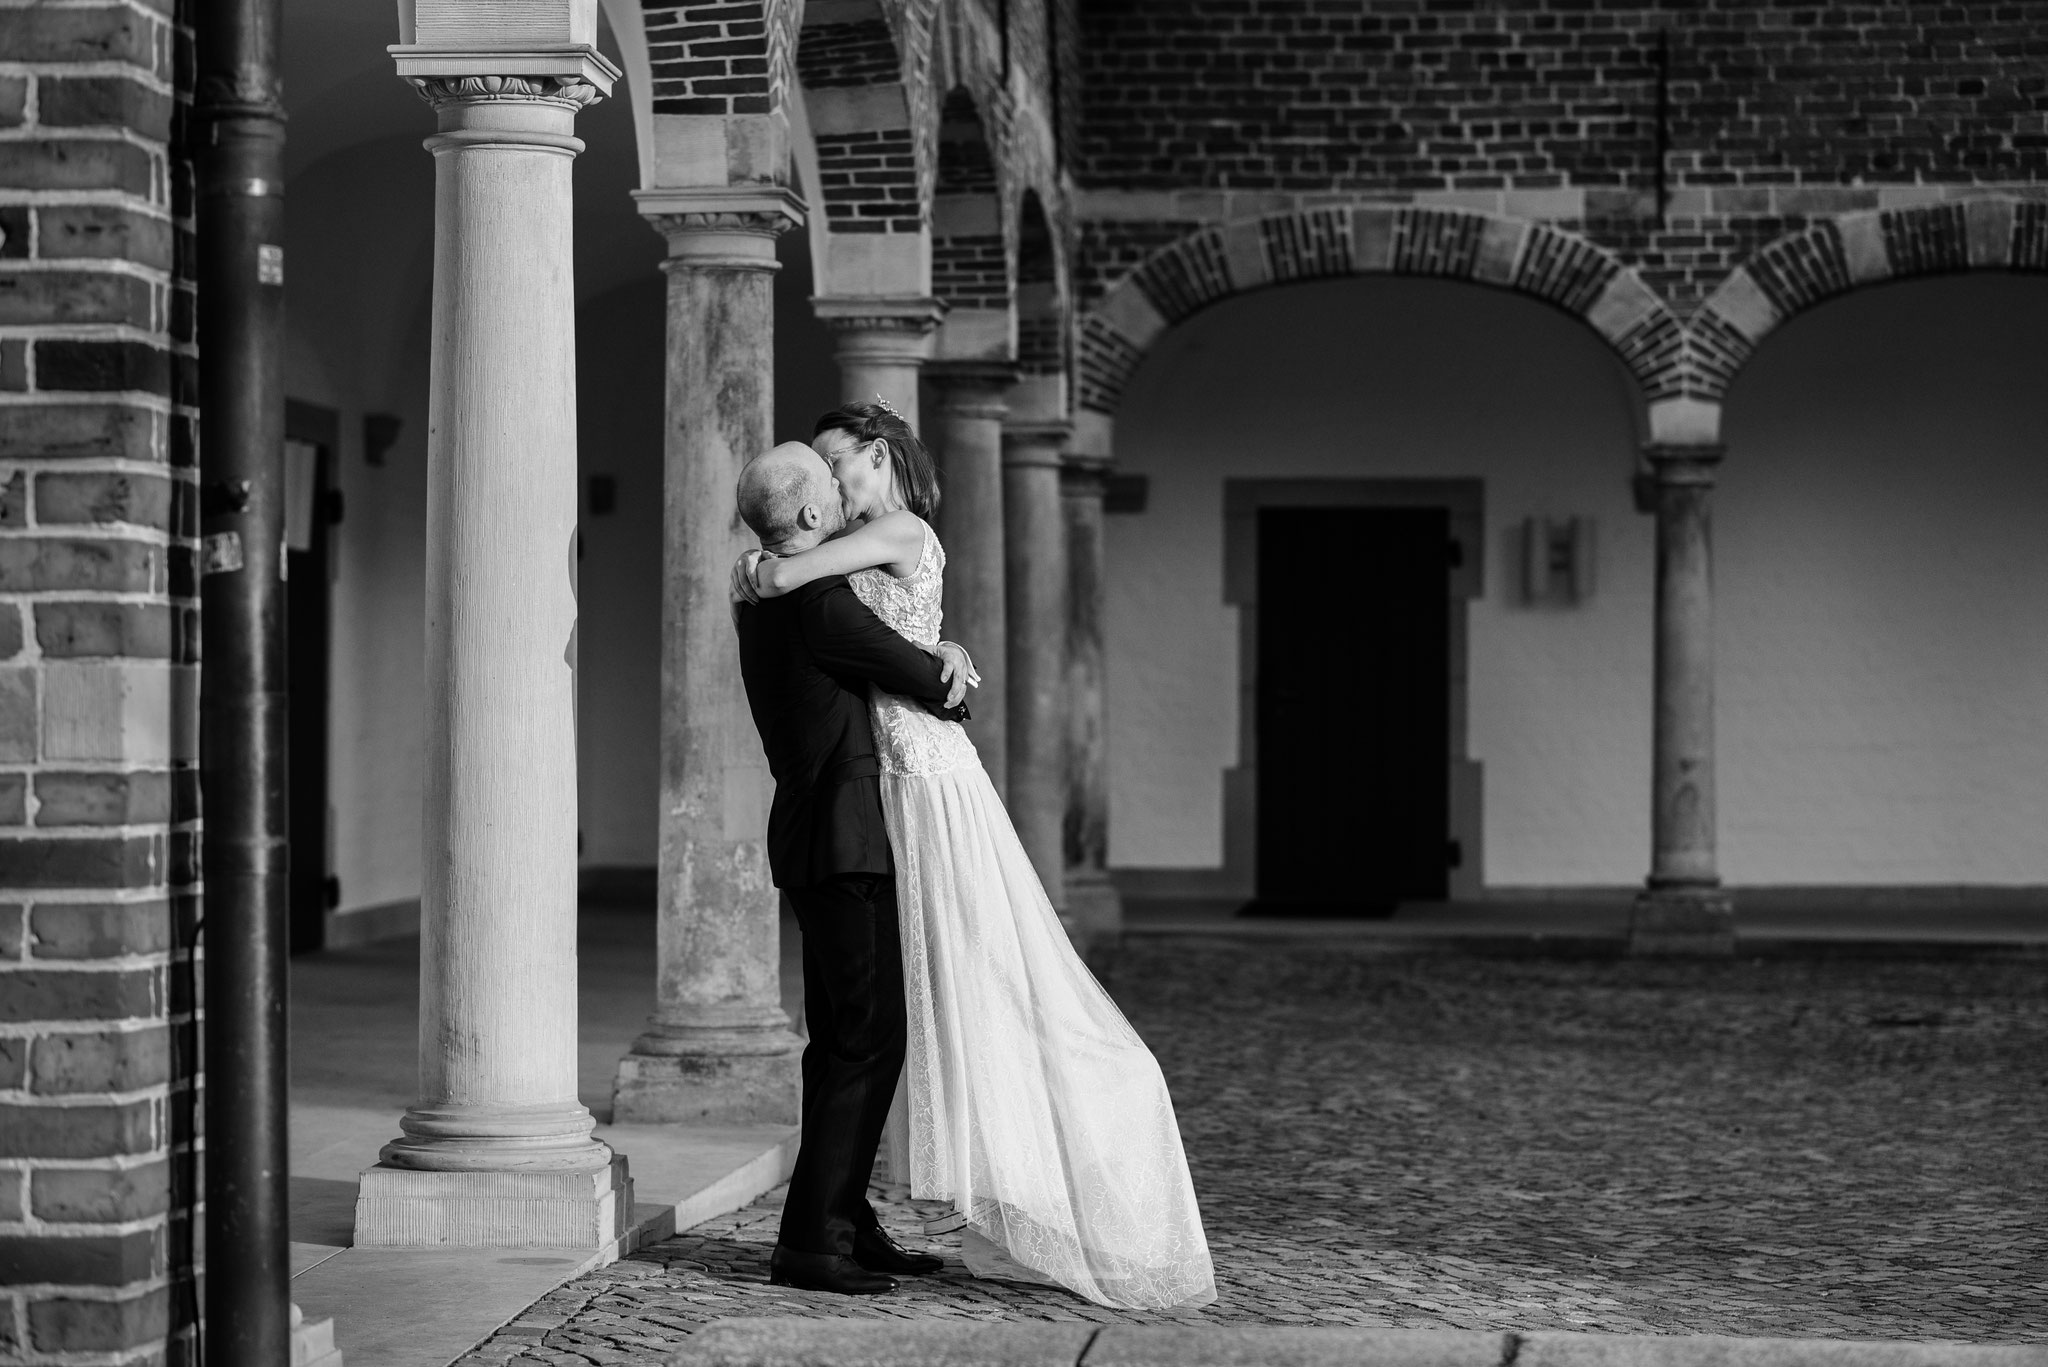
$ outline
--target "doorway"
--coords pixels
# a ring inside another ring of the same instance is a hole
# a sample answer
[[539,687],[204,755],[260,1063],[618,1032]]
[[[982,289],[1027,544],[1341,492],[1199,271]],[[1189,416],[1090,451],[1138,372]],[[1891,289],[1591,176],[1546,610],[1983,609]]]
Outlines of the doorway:
[[329,736],[328,732],[332,583],[336,566],[330,531],[340,512],[334,470],[340,416],[332,410],[288,400],[284,458],[286,682],[290,953],[312,953],[323,947],[326,913],[339,903],[339,886],[330,875]]
[[1255,914],[1388,916],[1401,901],[1442,901],[1448,894],[1450,835],[1450,574],[1453,556],[1449,509],[1439,507],[1261,508],[1257,528],[1261,593],[1258,656],[1257,898],[1248,910]]
[[1226,479],[1224,598],[1239,613],[1239,762],[1224,774],[1224,864],[1184,895],[1230,899],[1248,915],[1387,916],[1402,902],[1473,899],[1482,895],[1483,767],[1467,755],[1468,607],[1484,591],[1484,487],[1478,479],[1380,478]]

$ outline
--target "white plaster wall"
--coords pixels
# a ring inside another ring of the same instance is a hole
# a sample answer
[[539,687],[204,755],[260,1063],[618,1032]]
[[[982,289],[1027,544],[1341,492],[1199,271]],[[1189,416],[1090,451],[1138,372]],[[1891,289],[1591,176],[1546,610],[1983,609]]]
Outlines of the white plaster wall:
[[[1484,878],[1491,887],[1638,883],[1647,864],[1652,525],[1631,509],[1628,481],[1635,436],[1625,380],[1597,341],[1573,321],[1524,299],[1451,283],[1369,278],[1272,290],[1227,302],[1165,336],[1134,380],[1116,428],[1119,463],[1152,476],[1149,512],[1107,521],[1111,862],[1120,867],[1214,867],[1221,861],[1222,775],[1237,754],[1235,613],[1220,604],[1224,477],[1477,477],[1485,480],[1489,556],[1483,597],[1471,605],[1470,754],[1485,765]],[[1718,503],[1723,871],[1736,883],[1999,883],[2048,881],[2048,728],[2041,723],[2048,692],[2048,463],[2040,459],[2048,396],[2037,375],[2048,350],[2048,282],[1995,278],[1924,282],[1851,297],[1797,320],[1767,344],[1731,397],[1728,462]],[[1576,608],[1529,609],[1515,599],[1512,529],[1530,514],[1596,518],[1599,580],[1592,602]],[[1331,679],[1333,724],[1342,724],[1342,681]]]
[[2048,280],[1990,275],[1907,283],[1848,296],[1794,320],[1766,343],[1732,390],[1726,433],[1730,449],[1718,497],[1721,821],[1724,876],[1741,883],[2048,883],[2048,519]]
[[[1221,605],[1225,477],[1484,478],[1488,521],[1484,596],[1470,605],[1471,696],[1469,752],[1485,765],[1484,867],[1490,883],[1598,883],[1638,876],[1649,836],[1639,797],[1648,762],[1650,526],[1630,510],[1629,479],[1635,436],[1625,376],[1590,333],[1542,305],[1464,284],[1363,278],[1270,290],[1226,302],[1165,336],[1132,383],[1116,429],[1119,466],[1151,475],[1149,510],[1107,519],[1107,641],[1111,862],[1122,867],[1216,867],[1222,856],[1222,771],[1238,762],[1236,611]],[[1598,526],[1601,583],[1591,601],[1575,609],[1527,608],[1514,601],[1511,527],[1528,514],[1593,516]],[[1346,725],[1343,678],[1329,678],[1331,725]],[[1302,668],[1318,670],[1315,643],[1302,642]]]
[[[333,543],[337,560],[331,636],[329,801],[334,811],[331,869],[340,880],[344,912],[418,896],[420,855],[428,289],[431,277],[432,166],[415,137],[387,139],[334,153],[290,181],[287,190],[287,391],[292,397],[339,410],[340,445],[333,471],[346,511]],[[367,412],[390,412],[402,418],[400,437],[379,468],[364,462],[361,419]]]
[[[341,880],[343,912],[418,896],[421,884],[426,412],[432,272],[434,165],[421,143],[434,129],[433,112],[393,74],[384,45],[396,40],[393,12],[319,1],[288,28],[285,73],[291,117],[287,193],[287,393],[340,411],[341,448],[335,470],[348,512],[338,534],[330,690],[330,800],[335,812],[334,871]],[[628,192],[638,182],[630,111],[622,91],[579,116],[578,133],[587,144],[574,169],[581,444],[619,450],[621,427],[657,449],[654,479],[622,480],[622,499],[639,490],[638,511],[654,510],[643,541],[658,557],[661,241],[636,212]],[[612,649],[622,625],[612,603],[578,601],[596,634],[579,624],[583,720],[598,726],[582,745],[583,788],[630,794],[602,812],[585,842],[623,862],[652,862],[654,713],[651,686],[633,676],[634,651]],[[364,463],[361,419],[368,412],[391,412],[403,418],[401,437],[381,468]],[[629,559],[625,596],[653,604],[643,615],[658,625],[658,574]],[[617,328],[618,298],[638,295],[642,316],[652,301],[653,334]],[[606,727],[630,708],[628,734]],[[646,838],[614,831],[637,821]],[[535,317],[536,328],[563,322]],[[646,622],[623,624],[644,635]]]

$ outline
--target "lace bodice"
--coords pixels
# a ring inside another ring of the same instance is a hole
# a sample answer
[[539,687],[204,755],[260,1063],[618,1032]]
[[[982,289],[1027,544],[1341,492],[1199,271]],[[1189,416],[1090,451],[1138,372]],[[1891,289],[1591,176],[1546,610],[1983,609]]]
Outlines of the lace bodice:
[[[980,765],[977,753],[961,724],[934,717],[919,704],[870,686],[870,705],[879,761],[884,775],[928,775],[950,772],[966,765]],[[937,535],[925,524],[919,561],[911,574],[899,579],[882,568],[863,569],[847,576],[854,592],[882,621],[910,641],[928,649],[939,641],[942,611],[944,552]]]
[[857,597],[896,632],[920,646],[930,647],[940,640],[942,612],[941,604],[945,558],[942,546],[928,524],[923,524],[923,541],[918,563],[911,574],[900,579],[879,567],[857,571],[847,577]]

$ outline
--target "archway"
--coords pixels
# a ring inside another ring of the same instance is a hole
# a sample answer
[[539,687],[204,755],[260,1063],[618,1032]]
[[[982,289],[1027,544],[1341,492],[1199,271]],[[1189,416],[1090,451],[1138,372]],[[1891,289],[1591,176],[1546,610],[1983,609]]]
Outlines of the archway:
[[[1767,263],[1748,268],[1787,305],[1728,393],[1728,457],[1717,497],[1717,589],[1723,860],[1730,882],[1770,888],[1835,889],[1846,910],[1937,885],[1947,905],[2048,883],[2038,832],[2048,817],[2048,753],[2039,719],[2048,693],[2048,645],[2038,627],[2048,576],[2039,528],[2048,517],[2048,470],[2038,458],[2048,407],[2037,373],[2048,339],[2048,278],[1897,271],[1907,282],[1809,295],[1796,309]],[[1884,238],[1953,270],[1965,265],[1970,238],[1889,232]],[[1827,264],[1840,230],[1824,224],[1763,258]],[[1969,224],[1959,206],[1918,222]]]
[[1106,291],[1081,322],[1076,401],[1094,419],[1091,440],[1107,449],[1107,422],[1115,416],[1131,373],[1163,333],[1199,311],[1234,295],[1294,281],[1378,274],[1427,276],[1490,285],[1530,296],[1581,320],[1604,340],[1635,378],[1645,404],[1688,400],[1697,390],[1682,322],[1634,270],[1604,248],[1548,224],[1459,210],[1360,205],[1298,211],[1199,229],[1151,255]]
[[[1162,333],[1125,388],[1117,435],[1118,468],[1148,481],[1143,510],[1107,518],[1106,625],[1112,864],[1127,895],[1244,898],[1255,890],[1259,604],[1272,592],[1250,568],[1263,509],[1435,507],[1450,513],[1460,564],[1437,563],[1453,631],[1444,668],[1450,731],[1442,758],[1448,803],[1438,837],[1459,842],[1447,889],[1456,897],[1533,888],[1627,887],[1638,879],[1649,827],[1641,777],[1649,765],[1651,525],[1630,504],[1636,385],[1597,336],[1529,300],[1440,280],[1347,276],[1248,292]],[[1325,630],[1300,642],[1299,658],[1330,736],[1386,719],[1360,714],[1358,677],[1326,668],[1361,586],[1318,582],[1293,589],[1331,605]],[[1547,579],[1525,594],[1522,540],[1531,521],[1561,528],[1578,518],[1590,576],[1574,597]],[[1313,776],[1311,790],[1335,802],[1371,775],[1335,772]]]
[[1701,395],[1718,401],[1759,343],[1791,318],[1834,297],[1868,285],[1975,270],[2048,271],[2048,203],[1997,196],[1978,196],[1942,203],[1856,213],[1824,219],[1770,242],[1730,274],[1701,307],[1687,328]]

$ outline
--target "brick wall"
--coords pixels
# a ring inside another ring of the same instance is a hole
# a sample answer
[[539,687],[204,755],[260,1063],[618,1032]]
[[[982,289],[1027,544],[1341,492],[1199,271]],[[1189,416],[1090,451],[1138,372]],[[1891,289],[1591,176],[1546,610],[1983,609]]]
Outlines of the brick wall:
[[692,115],[765,114],[771,112],[771,16],[762,0],[734,0],[728,3],[646,7],[645,20],[652,84],[653,109],[655,113]]
[[2048,149],[2042,114],[2048,59],[2048,7],[2007,3],[1814,5],[1803,0],[1680,0],[1630,5],[1574,0],[1411,0],[1373,5],[1283,0],[1094,0],[1082,10],[1085,123],[1075,170],[1091,186],[1425,190],[1578,185],[1651,189],[1660,29],[1668,34],[1669,168],[1675,186],[1999,179],[2037,172]]
[[194,943],[197,913],[195,476],[190,171],[174,151],[189,83],[190,38],[162,5],[0,6],[0,1362],[190,1360],[197,1174]]
[[[1073,172],[1094,191],[1170,197],[1151,212],[1098,213],[1084,230],[1081,293],[1093,298],[1163,240],[1218,220],[1339,200],[1499,209],[1553,222],[1613,251],[1684,315],[1701,303],[1729,271],[1768,243],[1836,214],[1899,206],[1898,188],[1939,197],[1944,187],[2031,187],[2048,179],[2048,5],[1903,3],[1824,6],[1775,0],[1679,0],[1633,4],[1567,0],[1417,0],[1366,5],[1304,0],[1091,0],[1080,12],[1081,131],[1070,143]],[[1660,206],[1658,104],[1661,69],[1666,108]]]

